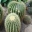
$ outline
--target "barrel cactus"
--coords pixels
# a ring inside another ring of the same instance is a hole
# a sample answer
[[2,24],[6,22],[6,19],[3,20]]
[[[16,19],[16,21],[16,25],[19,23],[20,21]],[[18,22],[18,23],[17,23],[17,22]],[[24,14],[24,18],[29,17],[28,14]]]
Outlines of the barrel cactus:
[[5,24],[4,22],[5,26],[5,28],[6,32],[20,32],[21,25],[19,16],[18,15],[14,13],[9,13],[11,14],[8,14],[5,20]]
[[8,14],[11,13],[15,13],[20,16],[21,19],[22,15],[23,17],[26,11],[26,5],[22,2],[11,1],[8,5],[7,9],[8,7]]
[[3,13],[3,10],[1,4],[0,5],[0,26],[2,22]]
[[31,22],[31,17],[29,15],[25,15],[23,19],[23,22],[26,24],[30,24]]

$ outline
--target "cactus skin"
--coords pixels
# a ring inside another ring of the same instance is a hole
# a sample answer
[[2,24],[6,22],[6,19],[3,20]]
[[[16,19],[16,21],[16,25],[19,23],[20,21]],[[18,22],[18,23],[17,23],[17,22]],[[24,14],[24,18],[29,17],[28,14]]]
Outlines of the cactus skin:
[[23,19],[23,22],[26,24],[30,24],[31,22],[31,17],[29,15],[25,15]]
[[8,13],[15,13],[20,16],[21,19],[22,15],[23,17],[26,11],[26,5],[22,2],[11,1],[8,5],[7,9],[8,7]]
[[2,22],[3,13],[3,10],[1,4],[0,5],[0,26]]
[[6,32],[20,32],[21,25],[20,20],[17,14],[13,13],[12,13],[8,14],[8,15],[5,20],[5,24],[4,22],[5,26]]

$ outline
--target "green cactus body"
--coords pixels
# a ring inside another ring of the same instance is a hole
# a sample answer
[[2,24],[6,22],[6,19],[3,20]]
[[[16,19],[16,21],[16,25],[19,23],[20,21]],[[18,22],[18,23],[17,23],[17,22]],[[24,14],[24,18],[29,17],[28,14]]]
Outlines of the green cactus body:
[[13,13],[12,13],[8,14],[8,15],[5,20],[5,28],[6,32],[20,32],[21,25],[20,20],[17,14]]
[[13,1],[9,3],[7,9],[8,7],[8,13],[15,13],[21,17],[25,14],[26,10],[26,6],[23,2],[19,2]]
[[30,24],[31,22],[31,17],[29,15],[25,15],[23,19],[23,22],[26,24]]
[[0,25],[2,22],[3,10],[1,4],[0,5]]

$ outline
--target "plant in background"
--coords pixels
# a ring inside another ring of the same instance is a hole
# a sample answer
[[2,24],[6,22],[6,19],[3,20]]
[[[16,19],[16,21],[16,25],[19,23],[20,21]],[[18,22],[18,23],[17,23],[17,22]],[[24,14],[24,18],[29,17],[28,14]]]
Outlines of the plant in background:
[[30,0],[18,0],[18,2],[24,1],[22,2],[26,3]]
[[[27,4],[28,6],[27,7],[28,9],[27,9],[28,14],[32,15],[32,1],[29,2],[29,3]],[[28,4],[29,4],[29,5]]]
[[9,3],[7,9],[8,7],[8,14],[11,13],[15,13],[20,16],[20,18],[24,16],[26,12],[26,6],[22,1],[20,2],[13,1]]
[[27,9],[28,14],[32,15],[32,7],[28,7],[28,11]]
[[27,3],[28,0],[23,0],[24,3]]
[[31,17],[29,15],[25,15],[23,19],[23,22],[26,24],[30,24],[31,22]]
[[1,2],[2,6],[6,6],[6,4],[7,0],[1,0]]
[[1,2],[2,6],[6,6],[7,8],[8,3],[12,1],[18,1],[16,0],[1,0]]
[[18,15],[14,13],[9,13],[11,14],[8,14],[5,20],[5,24],[4,22],[5,26],[5,28],[6,32],[20,32],[21,24],[20,19]]
[[1,0],[0,0],[0,4],[1,4]]

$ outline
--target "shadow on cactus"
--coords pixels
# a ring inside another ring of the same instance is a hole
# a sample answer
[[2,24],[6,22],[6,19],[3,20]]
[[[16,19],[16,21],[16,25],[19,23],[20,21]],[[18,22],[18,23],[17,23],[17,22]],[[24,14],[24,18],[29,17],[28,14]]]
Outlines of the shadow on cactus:
[[21,19],[22,15],[23,17],[26,12],[26,5],[22,2],[11,1],[8,5],[7,9],[8,7],[8,13],[15,13],[20,16]]
[[1,4],[0,5],[0,26],[2,22],[3,13],[3,10]]
[[11,14],[8,14],[5,20],[5,24],[4,22],[5,26],[5,28],[6,32],[20,32],[21,24],[20,19],[18,15],[14,13],[9,13]]

